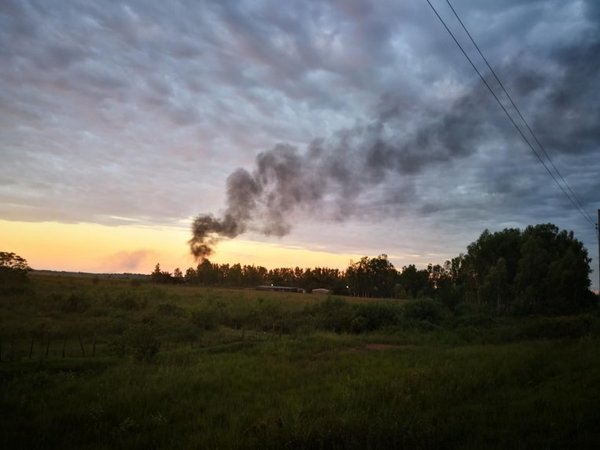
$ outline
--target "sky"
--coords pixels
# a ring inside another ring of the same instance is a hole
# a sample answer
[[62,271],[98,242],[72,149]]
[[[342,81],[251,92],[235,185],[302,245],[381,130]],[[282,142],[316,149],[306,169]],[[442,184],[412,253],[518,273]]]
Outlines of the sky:
[[[20,253],[34,268],[107,272],[151,272],[158,261],[165,270],[196,265],[188,245],[195,217],[210,218],[225,238],[215,245],[210,261],[293,267],[332,266],[342,268],[362,256],[386,253],[397,268],[410,264],[442,263],[464,251],[486,228],[492,231],[550,222],[571,231],[586,245],[597,269],[598,247],[593,224],[572,205],[510,123],[425,0],[239,1],[0,1],[0,250]],[[451,2],[586,212],[595,222],[600,190],[600,3],[594,0],[493,1],[455,0]],[[493,80],[444,0],[431,1],[494,88]],[[597,289],[596,272],[590,278]]]

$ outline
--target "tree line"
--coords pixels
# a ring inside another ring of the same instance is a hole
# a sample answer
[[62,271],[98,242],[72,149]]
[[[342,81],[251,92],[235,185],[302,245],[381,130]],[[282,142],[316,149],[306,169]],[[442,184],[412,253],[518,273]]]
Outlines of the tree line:
[[318,288],[325,288],[340,294],[348,294],[345,282],[345,273],[337,269],[323,267],[309,268],[282,268],[268,269],[262,266],[234,264],[222,264],[212,263],[206,258],[195,268],[191,267],[186,270],[185,275],[178,267],[172,274],[166,271],[162,271],[158,263],[151,275],[153,281],[161,283],[184,283],[193,285],[231,287],[254,287],[262,285],[291,286],[303,288],[309,291]]
[[[425,269],[417,269],[415,265],[409,265],[397,270],[385,254],[374,257],[364,257],[342,270],[324,267],[308,268],[278,268],[269,270],[262,266],[233,264],[217,264],[204,259],[196,268],[189,267],[184,274],[178,267],[173,273],[163,271],[158,263],[150,277],[153,282],[228,287],[255,287],[260,285],[291,286],[311,291],[318,288],[328,289],[334,294],[364,297],[391,298],[428,298],[436,300],[452,310],[467,305],[498,314],[571,313],[597,305],[597,298],[590,290],[590,259],[584,245],[570,232],[560,229],[552,224],[540,224],[524,229],[509,228],[496,232],[484,231],[476,241],[467,246],[466,252],[442,264],[430,265]],[[11,252],[0,252],[0,293],[14,293],[25,292],[29,267],[25,259]]]
[[173,274],[162,271],[158,263],[151,277],[156,282],[228,287],[255,287],[261,285],[292,286],[310,290],[323,287],[335,294],[365,297],[392,298],[433,298],[453,309],[465,304],[501,314],[520,313],[567,313],[581,310],[596,304],[596,297],[590,290],[590,259],[584,245],[570,232],[560,229],[552,224],[540,224],[524,229],[508,228],[498,232],[484,231],[477,240],[469,245],[466,252],[442,264],[430,265],[425,269],[417,269],[415,265],[409,265],[397,270],[385,254],[374,257],[365,257],[350,263],[345,271],[323,267],[309,268],[278,268],[269,270],[261,266],[234,264],[216,264],[204,259],[196,268],[189,267],[184,274],[177,268]]

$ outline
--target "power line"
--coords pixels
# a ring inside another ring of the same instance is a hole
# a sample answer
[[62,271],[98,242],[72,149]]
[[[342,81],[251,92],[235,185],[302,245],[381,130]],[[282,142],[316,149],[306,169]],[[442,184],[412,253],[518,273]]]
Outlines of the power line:
[[[576,209],[580,212],[587,221],[590,220],[583,211],[560,183],[556,177],[547,165],[512,117],[482,74],[462,46],[453,33],[449,28],[436,9],[431,3],[430,0],[426,0],[430,7],[438,18],[446,30],[450,35],[465,57],[471,65],[479,77],[490,92],[503,111],[522,138],[532,151],[559,188]],[[592,220],[592,225],[595,225]]]
[[591,217],[585,210],[581,202],[553,162],[550,156],[547,152],[545,148],[541,143],[509,93],[502,82],[497,75],[495,71],[491,66],[478,45],[465,25],[449,0],[445,0],[463,29],[490,71],[508,99],[520,118],[550,164],[560,179],[566,187],[577,204],[577,207],[592,225],[596,225],[594,221]]

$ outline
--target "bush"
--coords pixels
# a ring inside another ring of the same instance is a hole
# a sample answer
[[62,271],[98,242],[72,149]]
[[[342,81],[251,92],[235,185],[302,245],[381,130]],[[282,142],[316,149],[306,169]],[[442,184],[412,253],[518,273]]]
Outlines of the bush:
[[329,297],[324,301],[306,308],[305,312],[312,316],[316,327],[321,329],[333,331],[339,333],[350,330],[352,321],[354,317],[354,308],[344,300],[336,297]]
[[120,292],[118,296],[113,299],[109,299],[108,303],[112,306],[116,308],[128,311],[132,311],[144,309],[147,303],[145,299],[140,299],[138,294],[134,292],[128,291],[124,292]]
[[134,325],[128,328],[119,339],[112,343],[113,350],[120,356],[131,355],[138,361],[143,362],[150,362],[157,356],[161,343],[152,324],[147,323],[143,324]]
[[467,314],[457,317],[454,321],[454,325],[457,327],[488,327],[494,324],[495,320],[491,316],[479,313],[473,313]]
[[438,303],[429,299],[421,299],[407,302],[404,306],[404,317],[408,319],[422,321],[426,321],[435,324],[440,323],[443,317],[443,307]]
[[161,303],[156,306],[156,312],[162,315],[174,317],[185,317],[186,313],[185,309],[173,304],[167,303]]
[[85,312],[89,307],[89,302],[87,298],[81,294],[71,293],[68,297],[64,298],[62,296],[54,297],[56,299],[60,302],[60,308],[63,312],[72,313],[76,313]]
[[582,316],[566,317],[543,318],[528,322],[521,328],[517,334],[517,339],[555,339],[578,338],[584,336],[590,332],[592,325],[592,320],[591,316],[586,315]]
[[401,314],[401,309],[398,304],[388,303],[369,303],[360,305],[356,310],[351,326],[353,332],[371,331],[388,326],[398,325]]
[[218,318],[219,318],[218,311],[212,308],[205,308],[192,311],[191,318],[191,322],[198,327],[203,330],[212,330],[216,329],[219,323]]

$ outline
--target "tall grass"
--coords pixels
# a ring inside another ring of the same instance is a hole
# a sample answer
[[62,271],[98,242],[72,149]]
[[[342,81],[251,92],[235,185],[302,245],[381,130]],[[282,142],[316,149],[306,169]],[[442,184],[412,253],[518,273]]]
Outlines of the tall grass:
[[[597,448],[599,443],[600,362],[597,315],[502,320],[479,316],[453,316],[433,304],[325,299],[304,295],[177,287],[131,286],[128,282],[34,279],[32,293],[0,299],[0,316],[3,357],[0,367],[0,434],[3,448],[119,449],[222,448],[357,448]],[[138,358],[136,348],[158,342],[158,351]],[[10,343],[21,352],[8,359],[6,349]],[[53,335],[47,356],[43,339]],[[65,340],[69,346],[63,358],[61,349]],[[90,353],[95,335],[96,355]],[[35,348],[30,359],[29,351],[32,340]],[[80,337],[87,354],[81,353]]]

